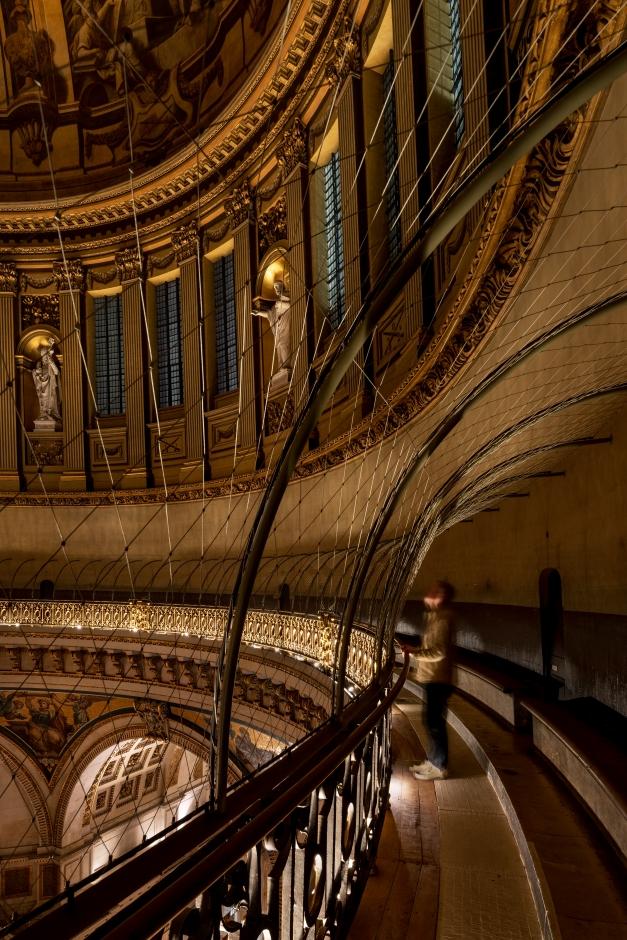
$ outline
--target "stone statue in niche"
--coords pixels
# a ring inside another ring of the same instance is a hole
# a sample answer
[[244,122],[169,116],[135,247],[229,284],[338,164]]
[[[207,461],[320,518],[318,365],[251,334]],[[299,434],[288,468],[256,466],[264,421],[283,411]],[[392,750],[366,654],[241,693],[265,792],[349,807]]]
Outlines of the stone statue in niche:
[[280,374],[288,378],[290,365],[290,325],[289,320],[290,300],[284,282],[276,279],[273,286],[277,300],[268,309],[264,309],[260,306],[252,310],[254,315],[263,317],[268,320],[274,339],[275,359],[277,370],[273,376],[273,382]]
[[38,399],[40,412],[39,417],[34,421],[35,430],[56,430],[61,420],[61,393],[60,370],[54,356],[54,339],[50,338],[47,344],[43,343],[39,346],[40,358],[33,370],[32,375]]

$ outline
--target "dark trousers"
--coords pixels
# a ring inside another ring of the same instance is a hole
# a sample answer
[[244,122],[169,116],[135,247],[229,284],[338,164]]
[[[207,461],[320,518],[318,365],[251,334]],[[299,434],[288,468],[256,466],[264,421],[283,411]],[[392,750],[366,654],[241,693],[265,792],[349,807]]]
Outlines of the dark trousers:
[[442,683],[425,683],[424,718],[429,738],[429,745],[427,756],[433,765],[441,769],[447,768],[448,762],[448,741],[446,717],[447,713],[447,701],[452,691],[450,685]]

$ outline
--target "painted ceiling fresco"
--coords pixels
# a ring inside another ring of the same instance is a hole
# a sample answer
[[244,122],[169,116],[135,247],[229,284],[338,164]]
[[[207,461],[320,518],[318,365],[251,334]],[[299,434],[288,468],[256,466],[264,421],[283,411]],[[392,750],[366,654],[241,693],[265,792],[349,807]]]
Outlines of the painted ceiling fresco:
[[21,189],[38,198],[49,195],[50,175],[48,156],[54,167],[57,189],[63,192],[83,191],[88,179],[128,179],[129,162],[141,169],[157,164],[194,139],[228,102],[259,60],[264,42],[276,27],[287,0],[44,0],[0,0],[0,41],[3,55],[0,76],[0,189],[13,194]]

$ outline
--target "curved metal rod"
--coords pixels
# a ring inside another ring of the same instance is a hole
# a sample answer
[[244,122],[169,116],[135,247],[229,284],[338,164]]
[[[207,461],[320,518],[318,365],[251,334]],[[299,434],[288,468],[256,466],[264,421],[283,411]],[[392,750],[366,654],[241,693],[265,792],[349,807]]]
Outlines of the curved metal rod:
[[[574,328],[584,320],[622,305],[627,301],[627,291],[585,310],[532,340],[524,347],[490,373],[457,404],[451,415],[443,420],[426,443],[417,451],[413,460],[405,469],[387,498],[375,524],[369,532],[359,566],[352,581],[340,624],[334,707],[336,713],[341,710],[344,697],[345,673],[351,629],[357,606],[377,546],[403,494],[419,470],[463,416],[466,411],[502,377],[527,357],[557,336]],[[517,433],[530,419],[526,418],[516,424],[514,428],[497,436],[493,441],[479,449],[472,459],[479,459],[513,433]],[[440,494],[466,470],[466,464],[455,472],[439,490]],[[554,410],[554,406],[549,406],[537,415],[542,417]],[[567,404],[573,404],[578,398],[567,399]],[[606,390],[595,390],[595,394],[604,394]],[[435,494],[431,502],[441,498]],[[614,391],[621,391],[617,386]]]
[[231,599],[224,637],[215,675],[212,741],[216,741],[216,796],[219,809],[223,811],[227,787],[229,731],[237,661],[248,606],[253,590],[256,573],[280,503],[295,466],[324,410],[356,355],[407,281],[469,211],[513,165],[574,111],[621,75],[627,68],[627,42],[623,44],[580,74],[503,141],[501,147],[485,158],[417,233],[398,263],[390,268],[388,281],[368,297],[328,363],[321,371],[298,418],[286,441],[262,498],[246,542]]
[[[451,485],[460,480],[468,468],[488,456],[526,427],[532,426],[547,417],[565,410],[575,405],[606,395],[621,394],[627,392],[627,383],[619,383],[615,385],[576,394],[546,407],[504,430],[480,448],[440,486],[422,515],[416,520],[407,538],[407,544],[403,556],[406,560],[397,569],[395,584],[388,587],[387,596],[393,601],[391,622],[395,623],[397,619],[397,609],[402,601],[399,584],[413,582],[415,574],[412,569],[420,544],[425,538],[425,530],[435,522],[434,517],[438,517],[438,535],[442,528],[441,523],[451,517],[454,511],[466,502],[471,512],[474,503],[491,490],[503,488],[504,482],[491,484],[487,480],[497,470],[512,466],[533,454],[545,453],[554,449],[576,445],[576,441],[559,442],[543,445],[513,457],[484,473],[442,507],[442,498]],[[388,649],[393,643],[393,632],[388,637]],[[528,475],[520,474],[510,479],[521,479]]]

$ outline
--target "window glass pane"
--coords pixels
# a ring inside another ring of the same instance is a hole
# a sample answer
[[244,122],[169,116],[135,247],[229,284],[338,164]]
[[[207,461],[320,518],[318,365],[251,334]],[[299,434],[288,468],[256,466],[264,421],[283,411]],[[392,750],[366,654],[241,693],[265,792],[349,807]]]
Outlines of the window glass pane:
[[383,75],[384,108],[383,113],[384,159],[386,180],[385,201],[385,208],[389,234],[388,236],[389,254],[391,260],[395,260],[400,254],[402,246],[401,240],[400,213],[400,193],[399,174],[397,165],[398,153],[396,114],[394,83],[395,69],[392,50],[390,52],[390,58]]
[[96,396],[98,412],[104,415],[124,414],[125,410],[124,365],[121,294],[94,298],[95,340],[96,382]]
[[158,403],[160,408],[182,404],[183,398],[182,365],[180,323],[180,279],[176,279],[157,285],[156,292],[156,313],[159,384]]
[[449,0],[450,6],[451,28],[452,79],[453,85],[454,121],[455,141],[458,146],[464,133],[464,100],[463,77],[460,4],[458,0]]
[[327,288],[328,318],[333,329],[337,328],[343,319],[345,303],[344,288],[344,270],[340,171],[339,152],[334,152],[329,161],[323,168],[324,213],[327,255]]
[[214,281],[214,304],[216,327],[217,393],[222,393],[236,389],[238,385],[237,352],[234,270],[233,252],[216,260],[213,267]]

